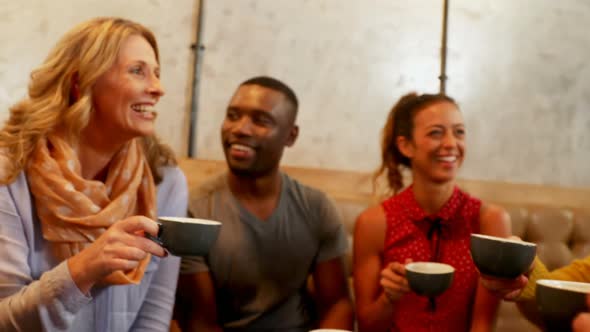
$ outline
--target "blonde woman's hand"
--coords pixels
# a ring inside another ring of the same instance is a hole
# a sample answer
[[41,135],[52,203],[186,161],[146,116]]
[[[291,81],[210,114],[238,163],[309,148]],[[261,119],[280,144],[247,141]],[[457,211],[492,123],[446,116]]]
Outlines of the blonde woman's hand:
[[[392,262],[385,267],[381,272],[380,284],[384,291],[386,298],[392,303],[396,302],[400,298],[405,294],[410,291],[408,283],[406,276],[405,265],[398,262]],[[405,263],[406,264],[413,262],[411,259],[407,259]]]
[[148,233],[153,236],[157,236],[158,230],[158,224],[145,216],[132,216],[115,223],[93,243],[77,254],[68,259],[68,267],[73,280],[81,291],[85,294],[98,282],[115,271],[128,271],[138,266],[140,261],[150,254],[162,257],[166,255],[165,249],[147,238],[143,234]]

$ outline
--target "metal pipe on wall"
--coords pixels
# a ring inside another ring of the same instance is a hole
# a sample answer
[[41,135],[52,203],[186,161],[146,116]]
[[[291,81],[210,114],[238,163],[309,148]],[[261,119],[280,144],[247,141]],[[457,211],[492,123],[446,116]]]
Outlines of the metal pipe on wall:
[[194,53],[193,66],[191,102],[190,111],[187,155],[192,158],[196,156],[196,148],[194,143],[196,135],[196,130],[198,110],[198,103],[200,78],[202,58],[204,53],[205,48],[201,43],[202,39],[203,15],[204,4],[205,0],[198,0],[197,11],[197,23],[195,43],[191,44],[191,49]]
[[449,0],[443,0],[443,9],[442,32],[441,52],[440,73],[439,77],[440,83],[439,94],[446,94],[446,83],[447,77],[446,73],[447,43],[447,38],[448,16],[448,12]]
[[[198,0],[197,11],[198,9],[197,17],[196,42],[190,46],[194,53],[193,67],[191,105],[190,112],[188,143],[188,157],[196,157],[197,152],[195,144],[196,130],[198,111],[198,103],[200,78],[202,58],[204,54],[205,48],[202,44],[202,34],[205,0]],[[439,93],[446,94],[446,84],[447,78],[446,71],[447,49],[447,36],[449,0],[443,0],[443,10],[442,31],[440,61],[440,73],[439,77],[440,82]]]

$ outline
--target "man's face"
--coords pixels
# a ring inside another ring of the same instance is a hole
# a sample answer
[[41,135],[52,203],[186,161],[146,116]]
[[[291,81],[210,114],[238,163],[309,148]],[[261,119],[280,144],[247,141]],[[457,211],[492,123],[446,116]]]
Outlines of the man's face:
[[281,92],[254,84],[240,86],[229,103],[221,130],[221,135],[224,152],[229,168],[234,174],[258,177],[269,173],[277,169],[285,146],[290,146],[294,143],[297,136],[297,128],[294,124],[293,106]]

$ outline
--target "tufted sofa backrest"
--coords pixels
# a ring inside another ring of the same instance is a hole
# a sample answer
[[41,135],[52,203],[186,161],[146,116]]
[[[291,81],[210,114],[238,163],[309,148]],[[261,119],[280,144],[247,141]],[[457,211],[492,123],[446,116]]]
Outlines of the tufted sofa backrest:
[[549,269],[559,268],[567,264],[576,258],[581,258],[590,254],[590,217],[585,211],[566,208],[514,206],[505,206],[511,216],[513,234],[519,236],[524,240],[537,243],[537,254]]
[[[537,243],[537,255],[547,266],[551,270],[567,265],[574,259],[590,255],[590,216],[586,210],[581,209],[540,206],[529,206],[505,204],[504,205],[511,217],[512,228],[513,234],[520,237],[526,241]],[[496,331],[540,331],[536,327],[524,320],[513,303],[503,302],[500,308],[496,324]]]

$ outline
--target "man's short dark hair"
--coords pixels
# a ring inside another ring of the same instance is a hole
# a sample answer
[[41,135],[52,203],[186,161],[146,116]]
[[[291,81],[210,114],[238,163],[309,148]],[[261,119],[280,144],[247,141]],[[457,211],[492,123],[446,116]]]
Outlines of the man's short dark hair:
[[277,91],[283,93],[287,99],[293,106],[293,115],[297,115],[298,105],[298,100],[293,90],[288,86],[284,83],[274,78],[266,76],[258,76],[249,79],[241,83],[240,86],[247,85],[257,85]]

